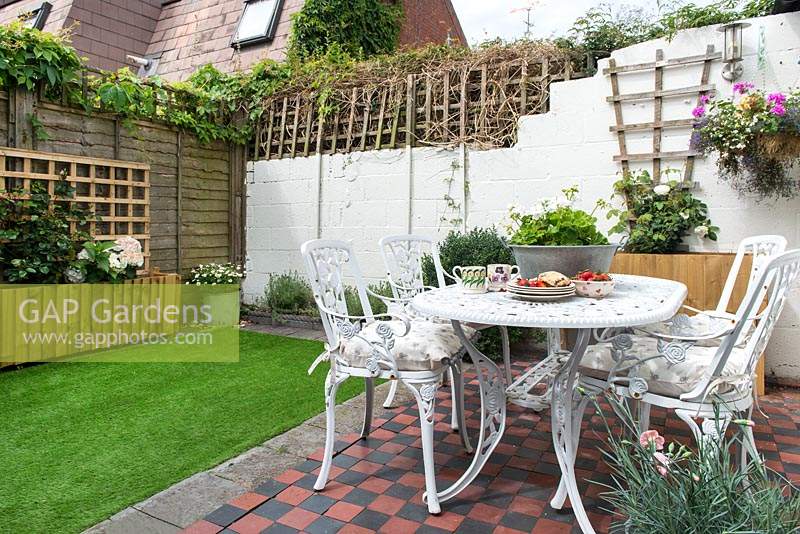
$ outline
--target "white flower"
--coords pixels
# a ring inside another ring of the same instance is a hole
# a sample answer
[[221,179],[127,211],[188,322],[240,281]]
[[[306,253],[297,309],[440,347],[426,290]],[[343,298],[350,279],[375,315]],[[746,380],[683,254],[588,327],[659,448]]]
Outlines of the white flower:
[[141,253],[142,251],[141,243],[136,239],[130,236],[123,236],[125,237],[118,238],[115,243],[121,252]]
[[682,219],[687,220],[689,219],[689,214],[685,212],[680,212],[680,215]]
[[127,265],[132,265],[136,267],[141,267],[144,263],[144,255],[140,252],[136,252],[128,250],[123,250],[119,255],[120,259]]
[[82,283],[85,279],[85,275],[81,269],[75,268],[70,267],[65,270],[64,274],[68,282],[73,283]]
[[113,270],[120,271],[124,270],[127,266],[127,262],[123,259],[121,255],[116,253],[109,253],[109,265]]
[[653,190],[656,195],[662,196],[667,195],[671,191],[671,187],[667,184],[660,184],[656,186],[655,186]]
[[709,230],[708,226],[704,225],[700,225],[696,227],[695,226],[694,233],[697,235],[702,238],[705,238],[708,234]]
[[77,259],[82,260],[88,260],[89,258],[89,253],[86,249],[82,249],[77,255]]

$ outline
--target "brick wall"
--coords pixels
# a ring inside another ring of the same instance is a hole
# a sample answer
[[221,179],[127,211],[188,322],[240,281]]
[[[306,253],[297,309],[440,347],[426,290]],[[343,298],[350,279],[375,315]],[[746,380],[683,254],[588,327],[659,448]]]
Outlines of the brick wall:
[[405,21],[401,30],[400,41],[401,45],[416,46],[428,43],[445,43],[449,32],[452,39],[467,45],[467,41],[450,0],[402,0],[405,17]]
[[80,53],[88,58],[91,66],[103,69],[115,70],[127,65],[135,69],[130,62],[126,60],[126,55],[145,56],[160,14],[162,0],[73,0],[68,22],[75,21],[79,22],[73,34],[73,44]]

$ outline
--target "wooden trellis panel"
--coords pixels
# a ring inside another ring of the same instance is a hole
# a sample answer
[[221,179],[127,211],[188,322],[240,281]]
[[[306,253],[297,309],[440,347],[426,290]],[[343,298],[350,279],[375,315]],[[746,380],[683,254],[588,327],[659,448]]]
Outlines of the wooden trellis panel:
[[[631,161],[652,161],[652,174],[654,182],[660,179],[662,168],[662,160],[686,158],[683,183],[687,185],[691,184],[696,152],[690,150],[662,151],[662,134],[665,129],[682,128],[690,128],[694,122],[692,118],[672,120],[663,120],[663,102],[665,98],[680,97],[696,95],[698,106],[704,95],[712,94],[716,86],[708,83],[711,63],[721,57],[720,53],[714,51],[714,45],[708,45],[706,54],[666,60],[663,56],[663,50],[657,50],[654,62],[618,66],[614,59],[609,60],[609,67],[602,72],[610,77],[612,93],[607,99],[613,106],[616,125],[610,127],[610,131],[617,134],[619,153],[613,160],[620,162],[623,171],[629,171]],[[700,85],[664,90],[664,70],[698,63],[703,63]],[[619,74],[647,71],[654,71],[654,91],[622,94],[619,85]],[[623,104],[627,102],[642,101],[653,100],[653,121],[644,123],[625,123],[623,116]],[[652,131],[652,152],[642,153],[628,153],[625,133],[633,131]]]
[[565,57],[521,58],[496,65],[486,63],[444,70],[431,74],[409,74],[405,79],[362,86],[346,86],[333,90],[326,100],[326,109],[321,111],[316,92],[275,95],[265,103],[265,111],[256,129],[254,160],[302,156],[315,152],[328,154],[406,146],[430,146],[453,145],[463,142],[481,148],[510,146],[516,141],[518,117],[524,115],[548,112],[549,105],[549,85],[556,81],[582,77],[582,73],[575,72],[572,60]]
[[94,215],[87,230],[94,239],[107,241],[128,235],[138,239],[142,244],[145,260],[144,270],[149,270],[150,246],[150,164],[108,159],[103,159],[8,148],[0,148],[0,165],[3,189],[0,194],[17,196],[23,198],[29,196],[33,183],[40,183],[46,186],[49,193],[54,195],[56,184],[63,179],[76,189],[72,200],[77,206],[89,209]]

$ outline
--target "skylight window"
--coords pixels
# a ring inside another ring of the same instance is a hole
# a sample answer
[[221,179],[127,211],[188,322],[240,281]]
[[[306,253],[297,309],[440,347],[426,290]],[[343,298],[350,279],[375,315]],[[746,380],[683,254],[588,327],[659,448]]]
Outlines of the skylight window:
[[269,41],[273,38],[278,21],[281,8],[282,0],[245,0],[245,6],[235,34],[232,45],[238,47]]

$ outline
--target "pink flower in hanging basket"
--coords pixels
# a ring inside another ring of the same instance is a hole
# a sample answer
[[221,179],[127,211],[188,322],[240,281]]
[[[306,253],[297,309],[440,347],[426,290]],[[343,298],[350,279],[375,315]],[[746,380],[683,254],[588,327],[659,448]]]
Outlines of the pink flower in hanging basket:
[[786,111],[783,105],[781,104],[775,104],[769,111],[773,114],[777,116],[781,116],[781,117],[785,115]]
[[706,111],[704,106],[696,106],[692,111],[692,115],[696,118],[700,118],[704,116]]
[[747,93],[751,89],[755,87],[752,82],[738,82],[734,84],[733,89],[734,94],[740,94],[742,95]]

